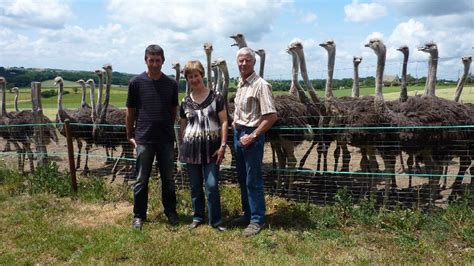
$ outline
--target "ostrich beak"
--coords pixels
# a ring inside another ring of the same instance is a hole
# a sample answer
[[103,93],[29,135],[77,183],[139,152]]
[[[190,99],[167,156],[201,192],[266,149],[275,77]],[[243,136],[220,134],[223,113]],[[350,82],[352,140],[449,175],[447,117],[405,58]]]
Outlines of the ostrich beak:
[[370,47],[370,44],[368,43],[363,46],[367,47]]
[[324,47],[327,45],[324,43],[320,43],[319,46]]

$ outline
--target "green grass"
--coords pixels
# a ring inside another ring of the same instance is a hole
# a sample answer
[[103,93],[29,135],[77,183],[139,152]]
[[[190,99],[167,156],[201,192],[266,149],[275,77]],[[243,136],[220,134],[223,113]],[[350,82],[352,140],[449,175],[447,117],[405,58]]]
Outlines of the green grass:
[[[81,89],[74,93],[73,87],[80,88],[78,83],[70,81],[65,81],[65,90],[70,93],[63,96],[63,106],[66,108],[78,108],[81,101]],[[125,104],[127,96],[127,87],[123,86],[112,86],[110,100],[110,104],[120,108],[125,108]],[[57,97],[52,97],[48,98],[42,98],[43,111],[45,115],[51,118],[54,118],[57,111]],[[31,108],[30,88],[20,88],[19,109],[27,109]],[[456,87],[443,85],[439,85],[437,88],[437,95],[444,98],[452,99]],[[393,100],[399,98],[400,89],[399,85],[392,87],[384,87],[384,96],[386,100]],[[474,87],[471,85],[466,85],[462,94],[461,99],[464,102],[474,103]],[[415,86],[410,86],[408,89],[410,97],[416,94],[422,94],[424,89],[424,85],[419,85]],[[13,110],[14,93],[6,93],[6,106],[7,110]],[[42,91],[49,90],[58,90],[54,85],[52,80],[42,82]],[[351,89],[344,89],[342,90],[335,90],[333,94],[337,97],[346,96],[351,96]],[[374,88],[370,87],[365,87],[360,89],[360,96],[373,95],[374,93]],[[274,91],[275,95],[288,93],[281,91]],[[185,93],[179,93],[179,101],[184,97]],[[89,101],[89,89],[87,89],[87,101]],[[318,94],[323,97],[324,93],[318,90]],[[229,97],[233,95],[235,93],[230,93]]]
[[[291,264],[407,264],[468,265],[474,260],[474,211],[465,201],[450,205],[447,209],[429,213],[400,208],[390,212],[375,209],[369,200],[356,207],[349,202],[350,198],[345,191],[340,191],[334,204],[325,206],[297,203],[276,197],[267,196],[267,226],[259,235],[249,238],[241,237],[241,228],[232,228],[221,234],[205,224],[192,232],[186,226],[192,221],[189,190],[178,190],[178,211],[182,222],[176,227],[169,226],[163,214],[157,182],[151,182],[149,209],[150,222],[145,224],[142,231],[132,231],[131,226],[132,199],[130,186],[111,184],[104,186],[105,182],[100,179],[79,179],[80,188],[77,195],[65,195],[63,190],[52,190],[45,175],[33,191],[28,178],[35,179],[1,167],[0,172],[0,264],[115,264],[119,263],[136,264]],[[224,219],[228,220],[240,212],[239,190],[235,185],[221,186]],[[50,165],[40,171],[50,174],[50,184],[56,184],[58,178],[68,177]]]

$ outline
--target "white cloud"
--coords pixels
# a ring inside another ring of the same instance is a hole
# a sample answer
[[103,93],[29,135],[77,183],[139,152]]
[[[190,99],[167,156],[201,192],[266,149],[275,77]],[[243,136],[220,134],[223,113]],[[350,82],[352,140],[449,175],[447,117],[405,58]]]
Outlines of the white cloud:
[[317,16],[316,14],[312,12],[308,12],[308,13],[302,15],[301,21],[304,23],[312,23],[316,21],[318,17]]
[[54,29],[61,28],[65,23],[69,19],[73,16],[71,9],[67,2],[56,0],[1,0],[0,3],[0,23],[10,27],[18,27],[25,28],[29,27],[46,28],[50,28]]
[[353,22],[366,22],[378,19],[387,15],[386,9],[383,5],[376,3],[359,3],[358,0],[354,0],[351,4],[344,6],[345,16],[346,14],[345,20]]
[[406,22],[403,22],[397,25],[388,39],[388,40],[392,45],[397,46],[407,45],[409,47],[416,47],[421,45],[423,41],[429,37],[429,32],[425,28],[424,24],[414,19],[410,19]]

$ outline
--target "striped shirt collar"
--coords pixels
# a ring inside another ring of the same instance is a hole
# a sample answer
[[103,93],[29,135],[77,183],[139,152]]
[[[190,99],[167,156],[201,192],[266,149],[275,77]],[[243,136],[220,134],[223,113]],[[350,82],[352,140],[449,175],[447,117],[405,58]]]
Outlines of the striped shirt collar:
[[255,71],[251,74],[251,75],[244,80],[243,81],[241,77],[239,78],[239,82],[238,87],[241,87],[246,84],[250,84],[256,81],[259,77]]

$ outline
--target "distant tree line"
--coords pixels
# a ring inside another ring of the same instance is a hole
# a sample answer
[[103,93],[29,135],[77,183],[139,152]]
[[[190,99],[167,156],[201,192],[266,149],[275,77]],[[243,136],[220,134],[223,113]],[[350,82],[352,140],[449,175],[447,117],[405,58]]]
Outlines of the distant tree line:
[[[58,76],[62,76],[64,80],[75,81],[81,79],[93,79],[98,84],[98,77],[93,71],[72,71],[56,69],[38,69],[18,67],[8,68],[0,67],[0,76],[7,78],[7,88],[10,89],[13,87],[29,87],[32,81],[36,81],[40,82],[53,79]],[[137,74],[130,74],[118,72],[113,72],[113,84],[115,85],[128,86],[129,80]],[[333,87],[335,90],[340,89],[347,89],[352,87],[353,78],[346,78],[342,79],[333,79]],[[288,90],[291,84],[291,80],[268,80],[272,85],[274,91],[284,91]],[[375,83],[375,78],[371,76],[369,77],[360,78],[360,85],[363,87],[373,87]],[[408,74],[407,77],[409,85],[424,84],[426,81],[426,77],[419,78],[417,79]],[[311,80],[313,87],[317,90],[324,90],[326,80],[322,79]],[[229,92],[235,92],[237,86],[238,78],[231,78],[229,84]],[[186,89],[186,82],[184,78],[181,78],[179,84],[179,91],[183,93]],[[437,84],[455,84],[456,82],[451,80],[439,79]],[[471,83],[473,82],[472,73],[467,82]],[[302,81],[299,82],[303,85]]]

